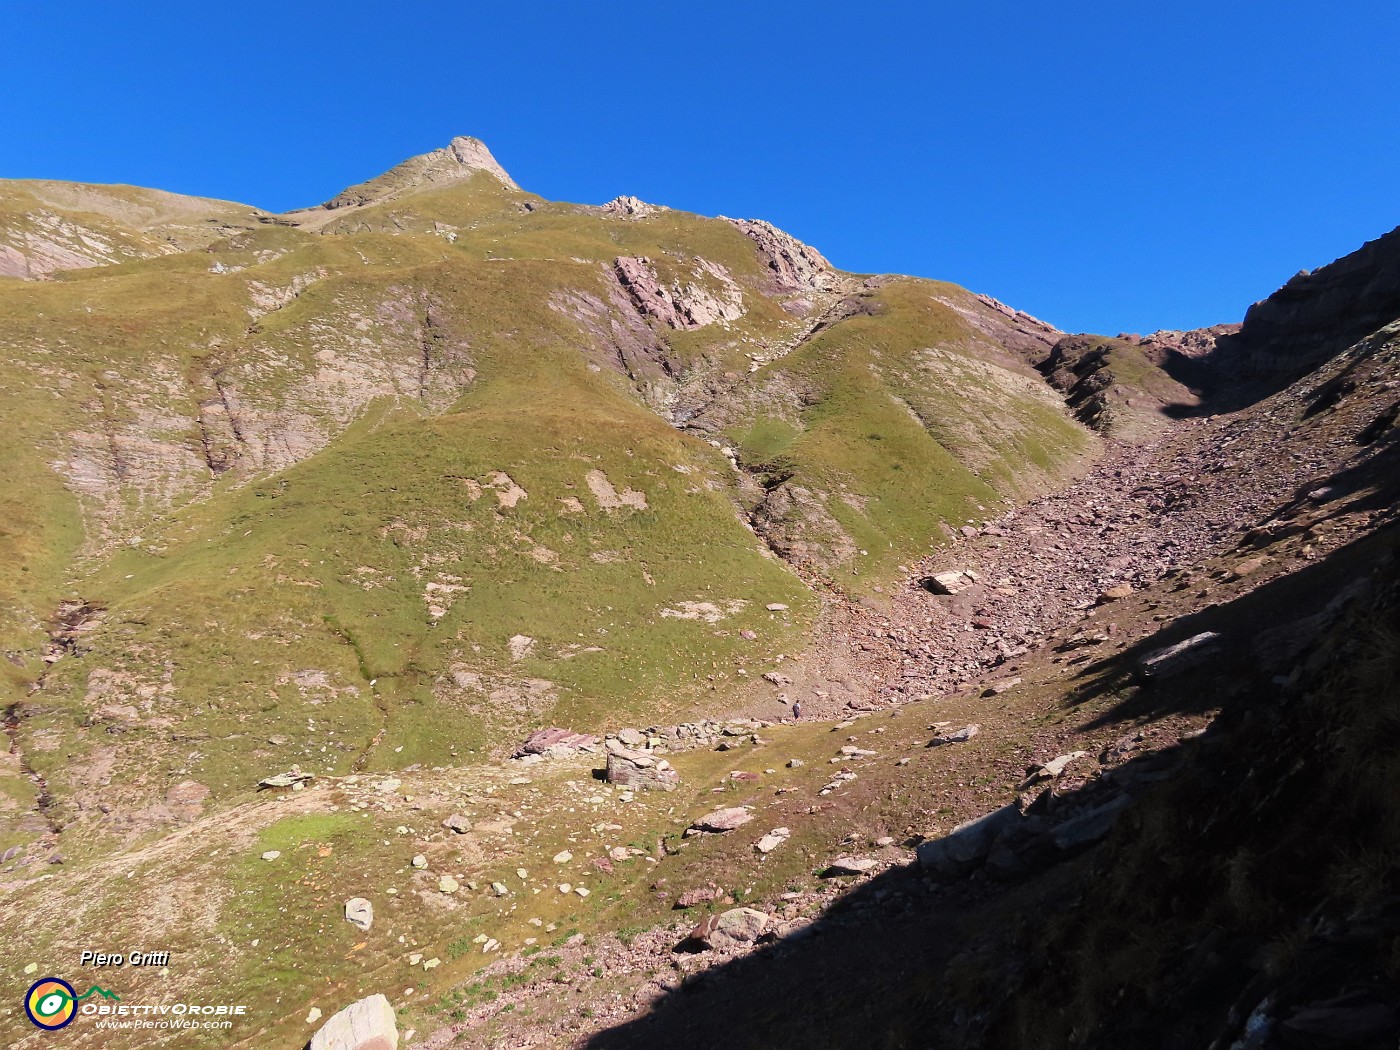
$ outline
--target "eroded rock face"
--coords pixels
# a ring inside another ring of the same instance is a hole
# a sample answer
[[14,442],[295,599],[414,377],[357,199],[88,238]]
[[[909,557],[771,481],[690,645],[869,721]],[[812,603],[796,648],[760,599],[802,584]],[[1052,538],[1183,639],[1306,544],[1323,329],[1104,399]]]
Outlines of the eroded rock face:
[[683,282],[679,280],[668,286],[662,282],[652,261],[645,257],[617,257],[614,266],[617,276],[639,313],[676,330],[693,330],[724,320],[734,320],[744,315],[742,294],[725,267],[704,259],[696,259],[696,280]]
[[730,219],[729,221],[753,240],[779,287],[785,290],[813,289],[820,290],[830,286],[833,278],[832,267],[822,255],[813,248],[763,220],[746,220]]

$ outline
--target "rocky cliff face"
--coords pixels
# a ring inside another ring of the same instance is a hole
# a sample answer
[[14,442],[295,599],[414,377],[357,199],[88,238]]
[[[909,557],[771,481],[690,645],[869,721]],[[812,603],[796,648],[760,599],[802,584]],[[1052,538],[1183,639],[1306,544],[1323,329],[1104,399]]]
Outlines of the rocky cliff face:
[[1238,332],[1221,338],[1208,363],[1221,377],[1221,383],[1283,385],[1400,316],[1400,228],[1366,244],[1351,254],[1314,271],[1301,271],[1272,295],[1250,307]]

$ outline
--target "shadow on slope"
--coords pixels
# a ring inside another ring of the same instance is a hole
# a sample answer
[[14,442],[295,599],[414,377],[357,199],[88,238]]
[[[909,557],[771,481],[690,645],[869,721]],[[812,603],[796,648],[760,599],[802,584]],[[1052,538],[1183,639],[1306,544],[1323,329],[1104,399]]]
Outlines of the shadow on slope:
[[[1400,786],[1400,766],[1386,744],[1400,725],[1400,614],[1393,530],[1386,530],[1220,608],[1207,610],[1093,669],[1094,689],[1121,677],[1139,654],[1206,625],[1225,627],[1237,638],[1200,669],[1160,683],[1088,723],[1095,726],[1226,704],[1209,733],[1137,758],[1048,802],[1057,810],[1102,812],[1104,789],[1132,797],[1107,844],[1076,843],[1016,876],[998,880],[995,852],[969,876],[936,878],[914,865],[889,870],[848,892],[809,928],[691,978],[658,999],[647,1015],[591,1037],[587,1050],[621,1050],[635,1046],[837,1048],[1136,1046],[1177,1048],[1232,1045],[1253,1012],[1266,1019],[1278,1039],[1249,1047],[1392,1046],[1400,1028],[1398,1005],[1400,909],[1393,872],[1400,826],[1386,802]],[[1319,642],[1315,633],[1289,653],[1301,669],[1287,689],[1275,683],[1245,643],[1250,636],[1320,608],[1379,563],[1370,598],[1359,598]],[[1027,811],[1044,813],[1044,794]]]

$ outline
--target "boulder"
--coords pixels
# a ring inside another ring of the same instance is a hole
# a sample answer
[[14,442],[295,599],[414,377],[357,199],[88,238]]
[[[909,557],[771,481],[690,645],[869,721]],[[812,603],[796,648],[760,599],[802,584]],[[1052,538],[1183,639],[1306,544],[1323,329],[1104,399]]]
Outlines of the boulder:
[[1217,633],[1208,631],[1193,636],[1183,641],[1147,654],[1138,661],[1138,670],[1144,678],[1158,679],[1170,677],[1188,671],[1204,662],[1219,649],[1222,637]]
[[879,863],[875,858],[841,856],[832,861],[828,867],[820,874],[825,878],[866,875],[879,868]]
[[958,594],[970,587],[975,581],[975,577],[964,570],[954,570],[935,574],[924,578],[921,582],[924,588],[934,594],[949,596]]
[[922,868],[944,876],[961,875],[975,867],[989,854],[998,835],[1014,826],[1022,817],[1016,805],[1012,804],[957,826],[944,838],[923,842],[916,849],[917,858]]
[[319,1029],[310,1042],[310,1050],[397,1050],[399,1041],[394,1010],[384,994],[376,994],[356,1002],[335,1014]]
[[932,739],[927,746],[934,747],[955,743],[968,741],[979,734],[981,728],[974,723],[955,732],[938,736]]
[[769,854],[789,839],[791,833],[788,828],[776,828],[762,837],[755,845],[755,849],[762,854]]
[[744,907],[729,910],[718,915],[708,916],[692,930],[689,939],[708,948],[724,951],[735,951],[751,945],[761,937],[768,928],[769,915],[755,909]]
[[1074,850],[1093,843],[1106,836],[1113,826],[1120,814],[1133,800],[1124,793],[1106,803],[1074,817],[1055,828],[1053,835],[1054,845],[1061,850]]
[[274,775],[264,778],[258,782],[259,789],[294,788],[312,780],[315,774],[303,773],[293,766],[293,769],[281,774]]
[[1061,775],[1071,762],[1087,755],[1087,752],[1081,750],[1057,757],[1029,774],[1017,787],[1017,791],[1024,791],[1042,781],[1055,778]]
[[372,903],[364,898],[356,897],[345,901],[344,912],[345,919],[362,931],[370,931],[374,919]]
[[996,681],[991,684],[983,691],[982,696],[987,697],[997,696],[1009,691],[1022,683],[1021,677],[1014,677]]
[[693,832],[720,833],[731,831],[751,821],[754,817],[743,806],[719,809],[697,820],[689,830]]
[[667,760],[654,757],[649,753],[628,748],[616,741],[609,741],[605,773],[606,782],[632,790],[673,790],[680,781],[679,774]]

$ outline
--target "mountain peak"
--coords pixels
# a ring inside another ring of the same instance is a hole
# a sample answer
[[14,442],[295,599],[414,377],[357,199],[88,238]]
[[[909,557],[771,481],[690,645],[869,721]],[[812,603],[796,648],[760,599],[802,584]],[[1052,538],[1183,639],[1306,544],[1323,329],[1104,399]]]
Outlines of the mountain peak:
[[467,180],[479,172],[488,173],[510,189],[520,189],[480,139],[467,136],[457,136],[447,146],[408,159],[378,177],[348,188],[321,206],[328,209],[356,206],[396,198],[415,191]]

